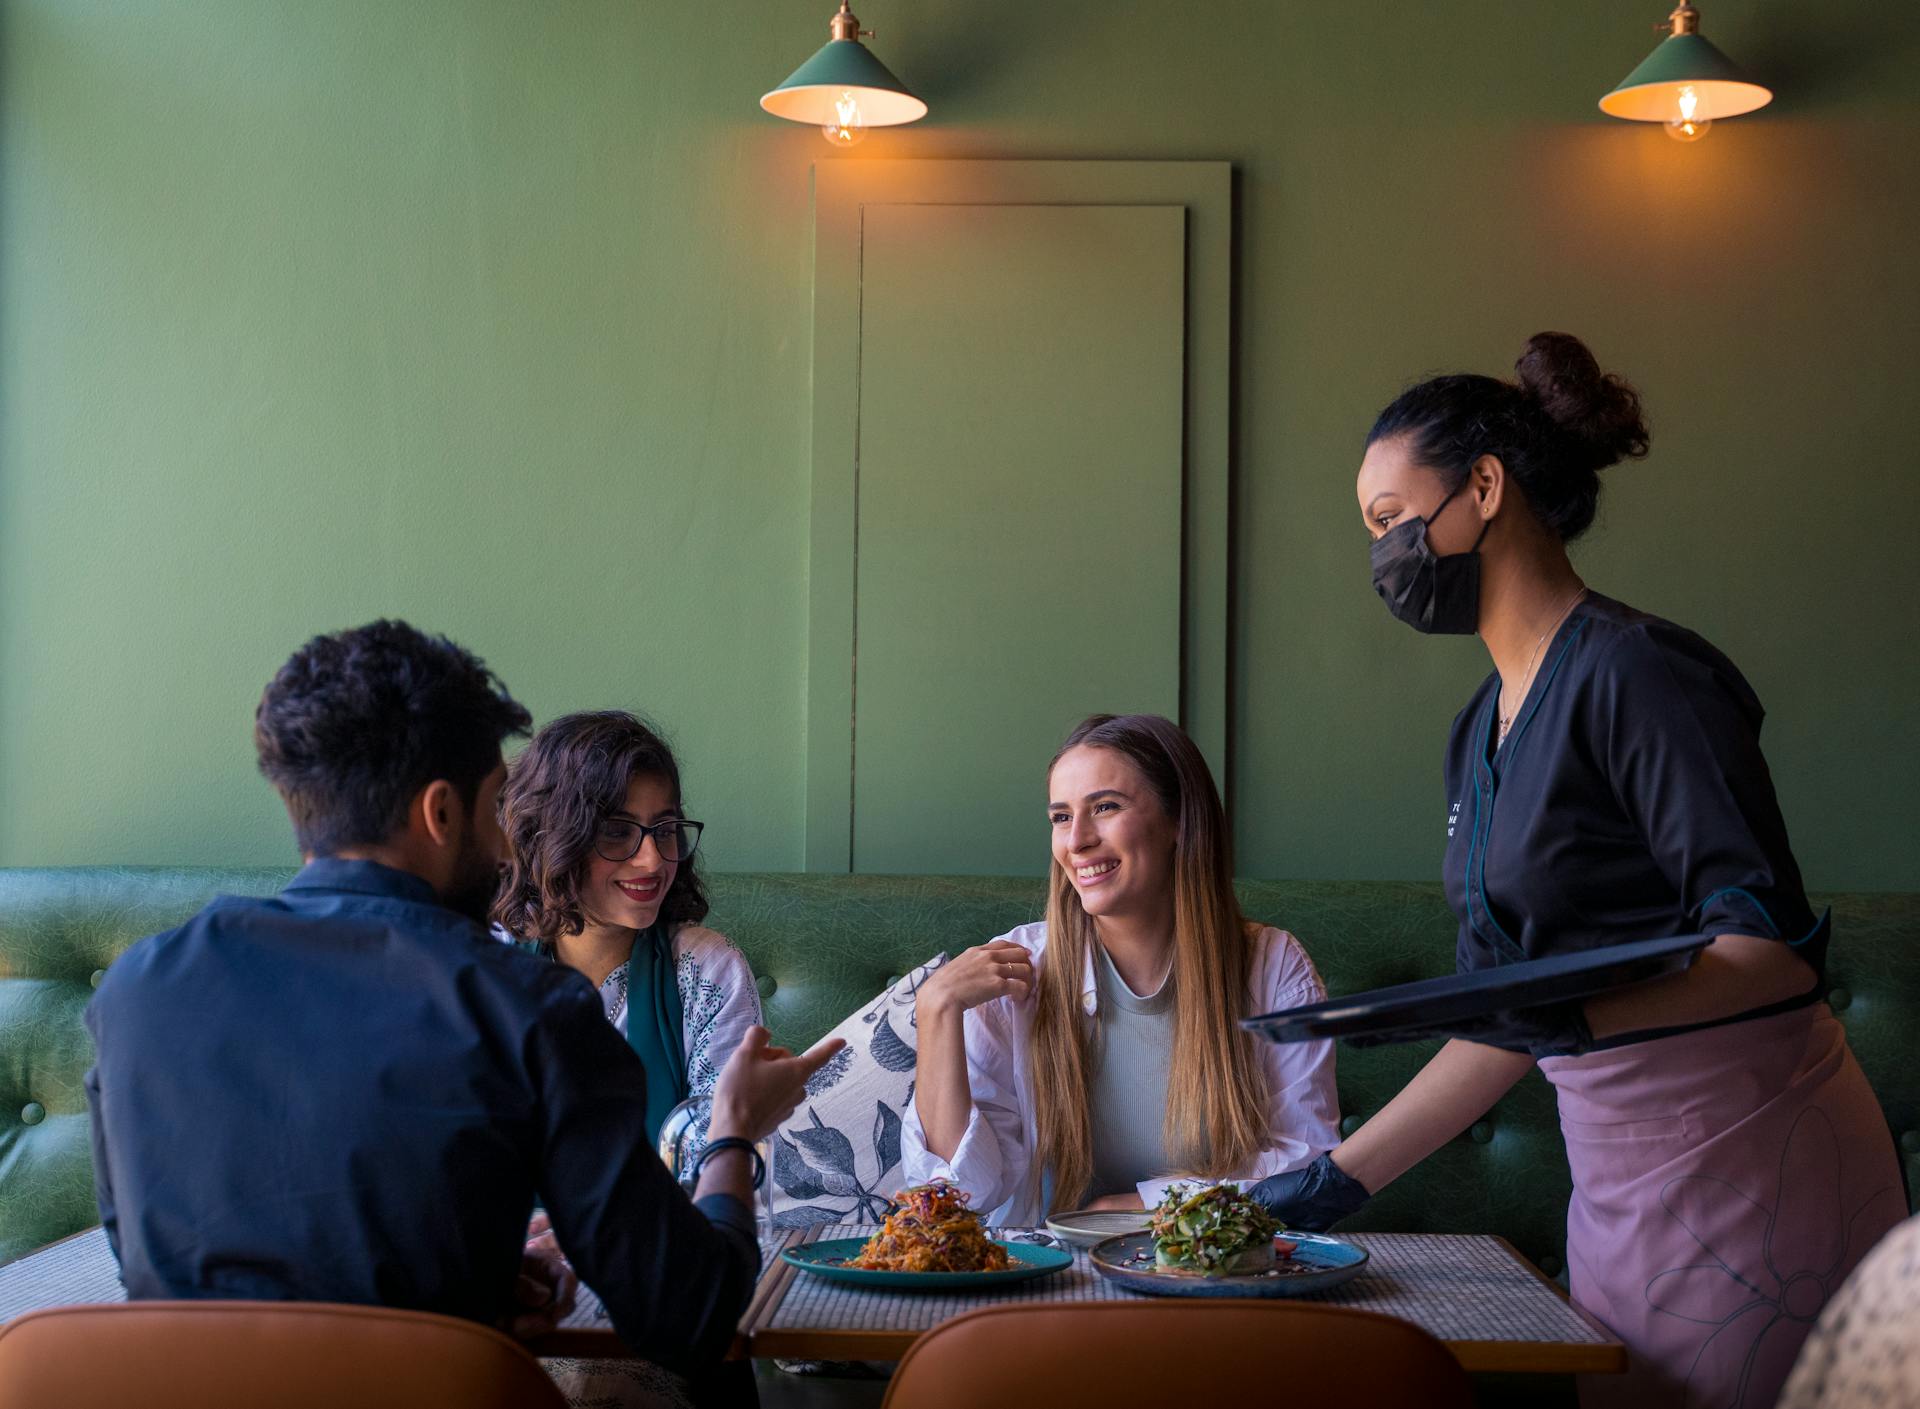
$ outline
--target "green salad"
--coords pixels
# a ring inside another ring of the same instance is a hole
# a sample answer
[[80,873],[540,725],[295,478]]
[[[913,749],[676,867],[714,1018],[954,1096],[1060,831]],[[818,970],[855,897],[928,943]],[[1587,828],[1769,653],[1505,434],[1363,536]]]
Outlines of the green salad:
[[1284,1226],[1251,1198],[1230,1185],[1203,1186],[1174,1183],[1150,1216],[1156,1264],[1213,1274],[1257,1270],[1273,1265],[1275,1256],[1274,1237]]

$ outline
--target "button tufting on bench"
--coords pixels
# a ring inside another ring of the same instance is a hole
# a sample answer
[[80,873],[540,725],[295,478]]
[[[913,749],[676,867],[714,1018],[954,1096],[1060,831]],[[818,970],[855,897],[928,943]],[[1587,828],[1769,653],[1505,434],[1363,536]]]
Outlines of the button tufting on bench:
[[1840,987],[1833,987],[1829,993],[1828,1002],[1832,1011],[1837,1014],[1845,1011],[1852,1004],[1853,996],[1848,988]]
[[1536,1265],[1540,1271],[1550,1278],[1556,1277],[1560,1274],[1563,1265],[1561,1260],[1557,1255],[1547,1254],[1536,1259]]
[[1469,1129],[1469,1137],[1476,1143],[1484,1145],[1490,1143],[1493,1137],[1493,1126],[1491,1120],[1482,1119],[1475,1122]]
[[30,1126],[42,1122],[47,1114],[43,1105],[36,1101],[29,1101],[21,1110],[20,1117],[23,1123]]
[[[102,986],[115,957],[143,935],[169,927],[215,894],[272,895],[290,878],[290,870],[83,867],[0,871],[0,1061],[14,1074],[15,1120],[0,1115],[0,1154],[8,1141],[35,1147],[0,1171],[0,1259],[28,1251],[94,1221],[84,1102],[76,1100],[92,1053],[82,1018],[90,980]],[[1039,917],[1045,905],[1045,882],[1030,879],[716,874],[706,877],[715,928],[731,937],[754,967],[765,1013],[782,1044],[798,1048],[855,1014],[876,1013],[865,1041],[884,1013],[898,1039],[912,1046],[911,1000],[875,1009],[880,976],[912,973],[931,956],[930,915],[955,951]],[[1464,1130],[1448,1154],[1381,1190],[1368,1211],[1369,1226],[1385,1230],[1471,1228],[1503,1235],[1544,1269],[1563,1278],[1567,1184],[1553,1092],[1531,1076],[1500,1102],[1484,1145]],[[1301,934],[1331,993],[1353,993],[1450,970],[1455,919],[1433,883],[1247,881],[1242,887],[1247,914]],[[1832,900],[1847,938],[1829,981],[1852,994],[1843,1020],[1889,1117],[1904,1168],[1920,1171],[1920,1033],[1908,1015],[1920,1010],[1920,894],[1813,898],[1816,910]],[[1415,1046],[1383,1046],[1340,1052],[1341,1130],[1352,1132],[1405,1086],[1429,1055]],[[26,1126],[29,1085],[53,1097]]]
[[89,982],[91,987],[97,989],[105,976],[105,969],[96,969],[91,973]]
[[1342,1118],[1339,1127],[1340,1132],[1343,1137],[1350,1137],[1364,1125],[1365,1118],[1357,1114],[1350,1114]]

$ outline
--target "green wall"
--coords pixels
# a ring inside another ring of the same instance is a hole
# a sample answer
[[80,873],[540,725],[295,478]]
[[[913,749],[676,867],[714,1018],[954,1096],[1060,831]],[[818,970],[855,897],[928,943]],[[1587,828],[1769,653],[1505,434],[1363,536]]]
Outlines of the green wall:
[[1722,0],[1705,11],[1709,36],[1779,81],[1781,101],[1689,148],[1597,115],[1593,101],[1651,47],[1663,0],[1336,6],[1316,0],[1195,0],[1177,7],[1110,0],[864,0],[877,52],[934,104],[931,121],[837,157],[812,133],[760,115],[754,100],[823,39],[829,1],[201,0],[5,0],[0,5],[0,864],[284,861],[291,848],[276,802],[251,770],[249,714],[261,683],[304,636],[389,612],[450,633],[484,653],[539,716],[610,703],[642,706],[676,734],[719,867],[792,869],[801,863],[808,486],[810,164],[875,156],[1226,158],[1239,170],[1234,788],[1243,874],[1428,877],[1443,845],[1438,757],[1449,719],[1487,666],[1474,641],[1419,639],[1390,622],[1370,593],[1350,479],[1368,418],[1409,376],[1441,368],[1502,369],[1536,328],[1570,328],[1644,387],[1656,424],[1652,459],[1615,471],[1581,564],[1597,587],[1698,628],[1741,662],[1771,710],[1766,743],[1809,882],[1819,888],[1920,888],[1917,818],[1913,389],[1920,360],[1920,105],[1914,18],[1896,6],[1780,0]]

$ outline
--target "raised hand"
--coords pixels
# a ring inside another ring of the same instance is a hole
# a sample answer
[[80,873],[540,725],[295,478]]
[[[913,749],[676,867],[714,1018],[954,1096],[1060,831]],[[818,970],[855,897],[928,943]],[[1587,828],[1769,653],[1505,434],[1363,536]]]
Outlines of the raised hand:
[[1030,952],[1020,944],[1002,939],[968,949],[938,969],[921,986],[916,997],[916,1007],[922,1012],[963,1012],[1000,997],[1025,998],[1033,991],[1034,971]]
[[768,1135],[794,1111],[804,1094],[807,1081],[846,1045],[842,1039],[826,1038],[799,1057],[784,1048],[771,1046],[769,1029],[756,1025],[750,1029],[722,1070],[715,1085],[709,1138],[740,1137],[756,1141]]

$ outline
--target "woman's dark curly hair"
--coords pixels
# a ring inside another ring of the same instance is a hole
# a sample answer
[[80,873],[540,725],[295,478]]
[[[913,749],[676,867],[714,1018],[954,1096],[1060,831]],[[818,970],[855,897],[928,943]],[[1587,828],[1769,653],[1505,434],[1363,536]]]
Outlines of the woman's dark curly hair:
[[1600,487],[1598,472],[1625,458],[1645,457],[1650,435],[1637,391],[1620,377],[1604,372],[1582,340],[1564,332],[1541,332],[1530,338],[1515,366],[1513,383],[1474,373],[1434,377],[1406,390],[1382,412],[1366,437],[1367,447],[1384,438],[1408,435],[1413,460],[1436,471],[1449,492],[1457,489],[1481,454],[1497,456],[1542,524],[1566,543],[1580,536],[1594,520]]
[[[560,936],[580,933],[586,924],[579,897],[598,827],[611,814],[622,809],[633,778],[645,776],[665,780],[675,809],[682,807],[681,779],[676,761],[666,741],[648,724],[624,710],[564,715],[541,728],[511,766],[501,797],[501,821],[510,852],[491,918],[516,938],[550,944]],[[658,916],[668,927],[702,920],[710,908],[692,857],[680,860]]]

